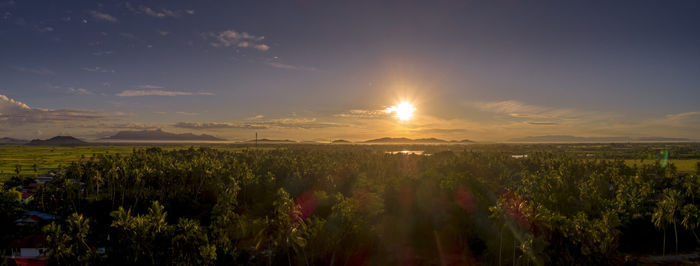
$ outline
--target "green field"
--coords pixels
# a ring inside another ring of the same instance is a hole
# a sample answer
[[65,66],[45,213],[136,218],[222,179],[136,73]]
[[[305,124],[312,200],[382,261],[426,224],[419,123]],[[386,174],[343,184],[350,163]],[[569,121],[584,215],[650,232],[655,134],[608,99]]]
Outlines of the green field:
[[[28,177],[35,175],[34,168],[35,163],[37,167],[37,174],[40,175],[44,174],[51,170],[56,170],[82,158],[89,159],[90,157],[102,154],[127,154],[132,152],[134,148],[148,148],[144,146],[87,146],[65,147],[31,146],[6,146],[0,145],[0,182],[15,174],[16,165],[21,165],[21,174]],[[218,146],[217,149],[234,152],[249,148],[242,146]],[[161,146],[166,150],[180,149],[188,147],[181,145],[175,145],[171,146]],[[260,147],[259,149],[272,149],[272,147]]]
[[[674,165],[677,169],[680,172],[693,173],[697,170],[697,166],[699,162],[700,164],[700,159],[669,159],[669,163]],[[625,159],[625,163],[630,166],[646,164],[653,164],[657,161],[653,160],[645,160],[629,159]]]
[[37,172],[40,176],[48,171],[56,169],[69,164],[73,161],[79,160],[84,157],[89,158],[94,155],[103,154],[130,153],[133,147],[121,146],[93,146],[71,147],[15,146],[0,146],[0,179],[2,179],[15,174],[16,165],[20,165],[22,169],[21,174],[26,176],[30,176],[34,175],[34,164],[37,164]]
[[[0,181],[10,177],[15,174],[16,165],[21,166],[23,176],[34,176],[34,164],[37,164],[37,174],[42,175],[51,170],[56,170],[82,158],[88,158],[101,154],[124,154],[131,153],[134,148],[144,148],[149,146],[87,146],[65,147],[27,146],[0,146]],[[623,157],[627,165],[631,166],[645,164],[653,164],[657,160],[651,159],[639,160],[637,151],[641,150],[654,155],[656,150],[669,147],[652,147],[643,144],[615,147],[615,145],[551,145],[541,144],[539,145],[471,145],[467,150],[480,151],[492,150],[496,146],[501,152],[517,154],[526,154],[536,150],[559,151],[565,153],[575,154],[583,152],[590,153],[599,153],[598,149],[603,150],[610,154],[600,154],[608,158],[611,155]],[[695,173],[700,159],[694,154],[690,156],[685,154],[675,153],[674,155],[682,159],[672,158],[668,161],[677,167],[678,172]],[[445,150],[463,150],[464,146],[427,146],[416,145],[402,148],[417,150],[425,150],[428,154]],[[251,148],[243,145],[222,145],[213,147],[220,150],[233,152]],[[165,145],[160,147],[167,150],[187,148],[183,145]],[[387,146],[377,145],[367,149],[397,149],[394,145]],[[261,145],[258,149],[277,149],[285,146],[273,145]],[[680,149],[679,147],[671,147],[672,151]],[[336,148],[339,146],[329,146],[321,145],[330,148]],[[636,151],[630,153],[627,149]]]

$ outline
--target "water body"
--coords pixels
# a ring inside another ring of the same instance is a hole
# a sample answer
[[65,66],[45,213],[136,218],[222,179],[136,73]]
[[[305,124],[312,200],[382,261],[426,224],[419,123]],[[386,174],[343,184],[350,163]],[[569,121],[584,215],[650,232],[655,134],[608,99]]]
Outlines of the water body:
[[428,156],[431,154],[428,154],[421,150],[401,150],[399,151],[388,151],[385,153],[389,154],[393,154],[412,155],[424,155]]

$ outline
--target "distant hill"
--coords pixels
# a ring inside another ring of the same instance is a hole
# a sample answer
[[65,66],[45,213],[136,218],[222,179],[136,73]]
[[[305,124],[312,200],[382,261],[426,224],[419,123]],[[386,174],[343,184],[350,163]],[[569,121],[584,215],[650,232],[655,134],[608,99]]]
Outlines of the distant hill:
[[158,129],[156,130],[132,131],[121,131],[114,135],[103,139],[110,140],[136,140],[140,141],[143,140],[164,141],[162,140],[171,141],[224,141],[225,139],[218,138],[213,136],[204,134],[200,135],[196,135],[191,133],[185,133],[179,134],[166,132]]
[[474,143],[476,142],[468,139],[463,139],[465,140],[455,140],[450,142],[457,143]]
[[4,138],[0,138],[0,145],[20,145],[28,143],[30,141],[19,139],[12,138],[6,137],[2,137]]
[[338,140],[334,140],[330,143],[337,144],[344,144],[353,143],[347,140],[340,139]]
[[42,146],[71,146],[88,145],[89,143],[73,137],[71,136],[57,136],[46,140],[34,139],[25,145]]
[[649,137],[634,138],[626,137],[582,137],[566,135],[546,135],[544,136],[531,136],[518,138],[514,138],[509,141],[514,142],[532,142],[536,143],[538,142],[542,143],[551,142],[598,142],[682,142],[691,141],[690,139],[684,138]]
[[450,141],[434,138],[422,138],[418,139],[400,138],[394,138],[387,137],[365,141],[362,143],[377,144],[438,144],[461,143],[469,143],[474,142],[469,140],[454,141]]
[[[258,139],[257,142],[260,143],[298,143],[295,141],[286,139],[282,140],[268,139],[262,138],[264,139]],[[256,142],[257,141],[253,139],[254,140],[249,140],[245,142],[252,143]]]

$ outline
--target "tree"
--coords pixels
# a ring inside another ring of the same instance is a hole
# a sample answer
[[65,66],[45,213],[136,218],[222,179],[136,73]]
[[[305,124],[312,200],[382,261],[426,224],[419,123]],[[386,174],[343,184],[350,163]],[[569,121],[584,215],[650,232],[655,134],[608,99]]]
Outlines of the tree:
[[658,228],[664,230],[663,251],[664,256],[665,254],[665,229],[667,225],[672,224],[674,229],[676,254],[678,251],[678,241],[677,228],[676,224],[680,213],[681,203],[681,193],[674,189],[664,189],[661,200],[657,204],[656,208],[652,216],[652,223]]
[[165,219],[167,214],[164,210],[163,206],[154,200],[146,215],[131,216],[131,211],[127,211],[122,207],[111,213],[113,220],[111,227],[116,230],[116,242],[117,246],[114,249],[116,257],[120,259],[124,259],[131,263],[139,265],[147,264],[154,265],[167,260],[169,254],[167,245],[170,241],[168,238],[171,228],[167,223]]
[[66,226],[64,231],[61,225],[53,222],[41,229],[46,235],[48,254],[49,252],[49,263],[59,265],[83,265],[97,262],[102,258],[97,250],[91,247],[87,242],[87,238],[89,231],[89,219],[85,218],[81,215],[77,213],[72,213],[66,221]]
[[695,231],[700,225],[700,211],[696,205],[692,204],[686,204],[681,211],[681,213],[683,218],[681,223],[685,229],[691,231],[696,240],[699,245],[700,243],[700,239]]
[[209,244],[208,238],[206,232],[206,228],[202,228],[196,220],[186,219],[180,218],[173,229],[173,235],[171,243],[171,256],[176,264],[185,265],[208,265],[212,264],[216,258],[216,246]]

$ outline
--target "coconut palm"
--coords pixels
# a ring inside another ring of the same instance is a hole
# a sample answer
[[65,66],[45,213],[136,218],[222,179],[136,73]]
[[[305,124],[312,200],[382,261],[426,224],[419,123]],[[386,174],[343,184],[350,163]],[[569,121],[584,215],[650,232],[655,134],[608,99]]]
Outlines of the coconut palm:
[[664,189],[661,200],[657,203],[657,207],[652,215],[652,221],[656,227],[664,231],[663,248],[663,253],[665,256],[665,229],[667,225],[672,224],[674,229],[676,254],[678,251],[678,246],[677,223],[681,208],[681,193],[674,189]]
[[698,244],[700,244],[700,239],[694,230],[700,226],[700,211],[696,205],[692,204],[687,204],[682,208],[681,213],[683,218],[681,222],[682,226],[687,230],[691,231],[695,238]]

